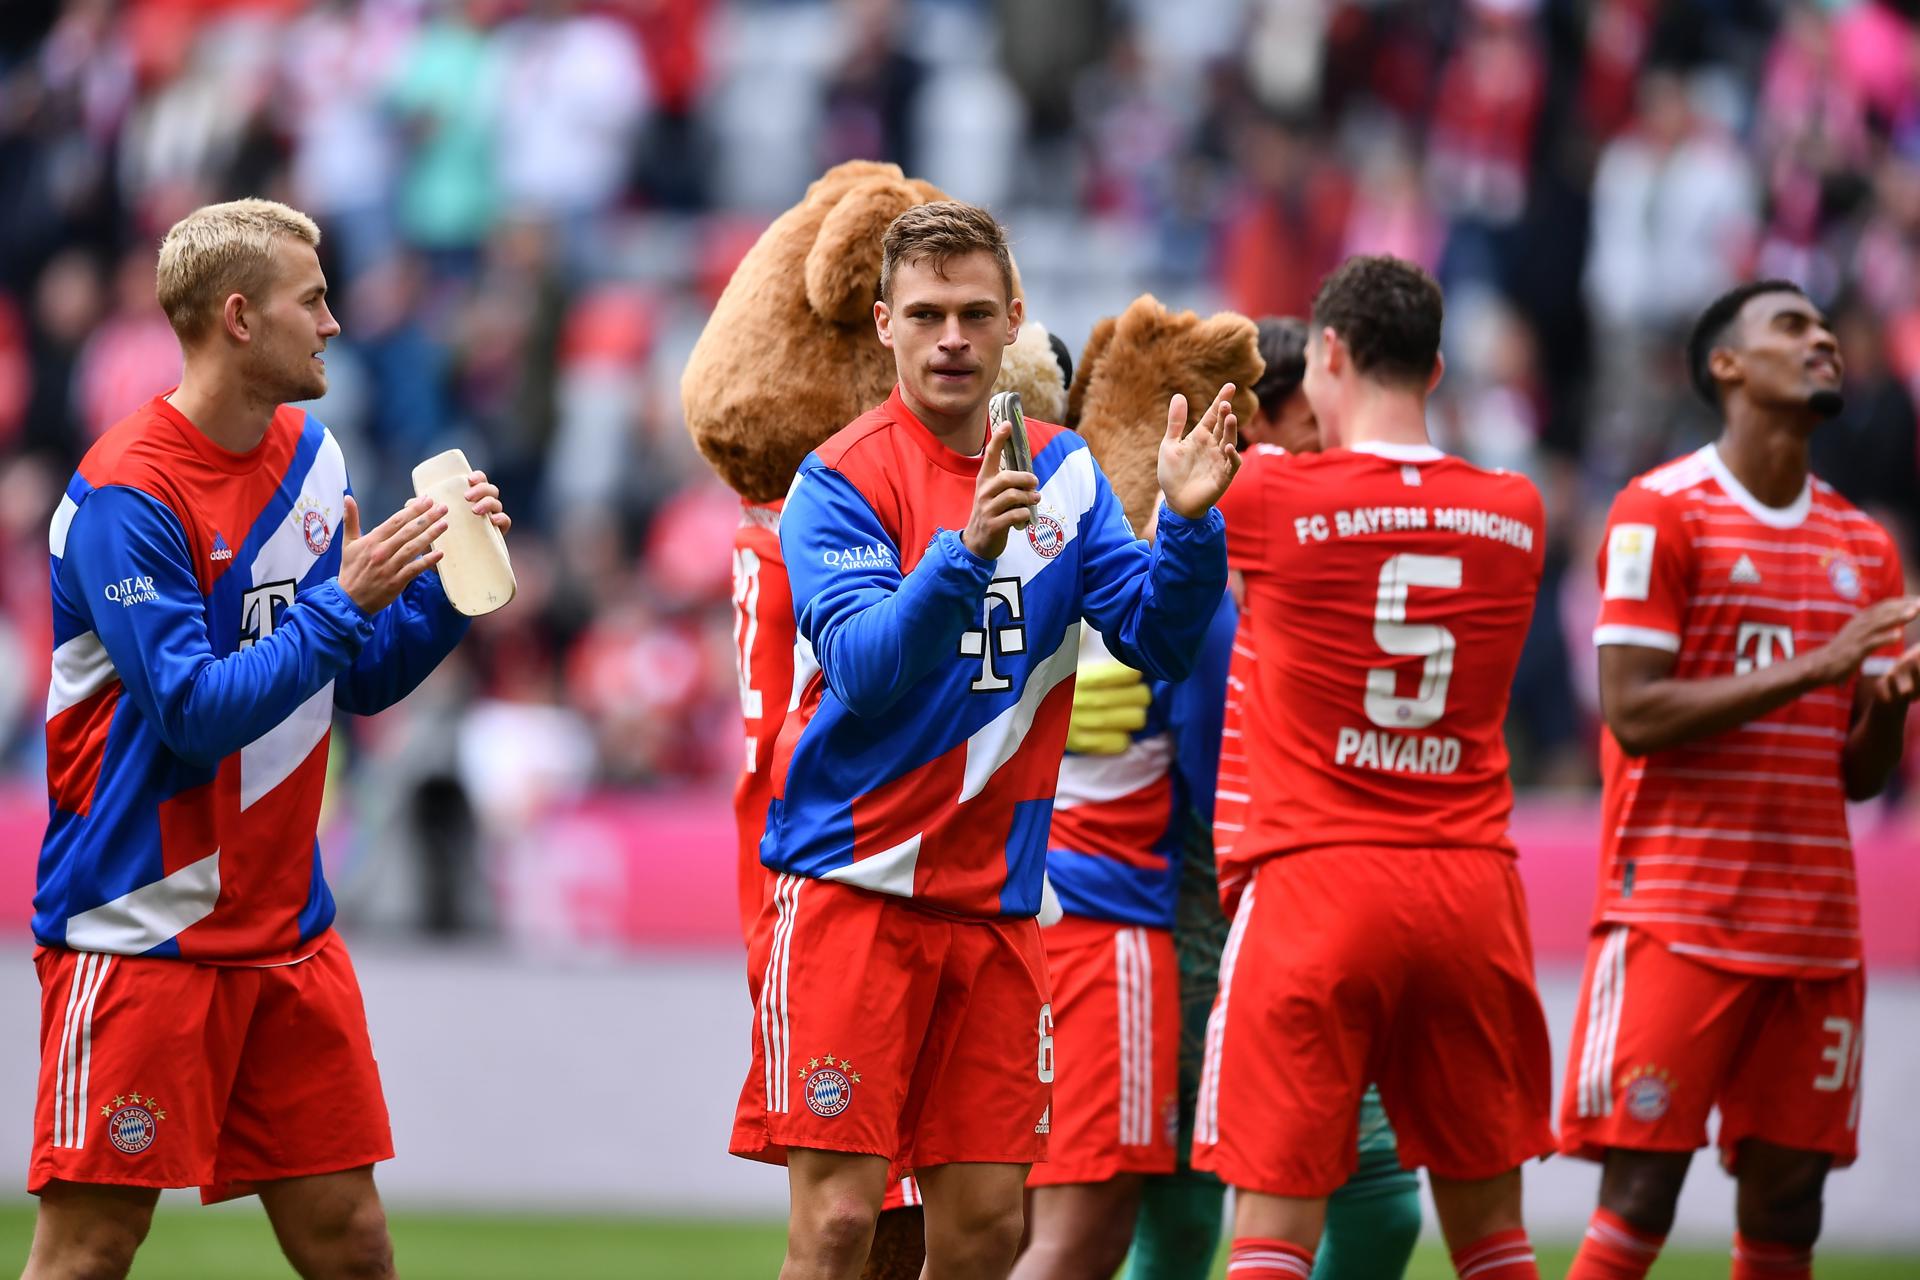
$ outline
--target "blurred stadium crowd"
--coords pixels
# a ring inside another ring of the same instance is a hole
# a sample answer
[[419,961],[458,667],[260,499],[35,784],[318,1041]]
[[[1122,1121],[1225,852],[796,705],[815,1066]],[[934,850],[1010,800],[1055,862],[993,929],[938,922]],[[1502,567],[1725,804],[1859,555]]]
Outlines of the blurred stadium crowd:
[[[1920,564],[1915,398],[1920,395],[1920,0],[1181,0],[326,0],[6,0],[0,27],[0,774],[37,774],[48,647],[45,523],[69,470],[96,434],[178,376],[178,352],[153,297],[153,248],[170,222],[201,202],[253,193],[285,199],[317,217],[343,334],[327,353],[333,388],[317,410],[341,438],[369,514],[401,502],[412,462],[457,443],[503,484],[522,599],[481,626],[448,673],[405,708],[356,729],[356,754],[420,777],[453,762],[487,809],[510,811],[595,785],[725,780],[740,758],[726,550],[738,508],[691,451],[679,418],[678,371],[718,291],[751,239],[826,166],[854,155],[888,159],[998,213],[1011,229],[1035,315],[1077,350],[1094,321],[1148,289],[1176,306],[1301,313],[1322,274],[1351,251],[1392,251],[1432,267],[1448,289],[1448,366],[1436,426],[1446,447],[1532,474],[1547,494],[1556,543],[1515,701],[1515,765],[1522,783],[1583,786],[1593,778],[1593,537],[1623,479],[1708,437],[1714,422],[1688,390],[1679,355],[1686,326],[1707,299],[1749,274],[1790,275],[1832,311],[1848,365],[1848,410],[1818,441],[1819,473],[1893,527]],[[470,731],[431,735],[417,726],[451,713]]]

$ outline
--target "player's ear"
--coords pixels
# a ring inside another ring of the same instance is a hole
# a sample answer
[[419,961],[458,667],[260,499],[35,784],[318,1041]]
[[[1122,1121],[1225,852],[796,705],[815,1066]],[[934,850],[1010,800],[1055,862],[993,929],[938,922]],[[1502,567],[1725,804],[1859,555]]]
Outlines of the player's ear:
[[1330,327],[1324,327],[1321,333],[1320,342],[1322,358],[1325,370],[1331,376],[1338,377],[1345,369],[1346,355],[1342,341],[1336,331]]
[[1708,371],[1714,383],[1741,382],[1743,372],[1739,354],[1735,349],[1725,346],[1716,346],[1710,351],[1708,359]]
[[1443,355],[1436,353],[1433,368],[1427,383],[1426,391],[1429,396],[1438,388],[1444,376],[1445,370],[1445,361]]
[[890,349],[893,345],[891,331],[891,315],[890,308],[884,300],[876,300],[873,305],[873,316],[877,334],[882,345]]
[[1017,341],[1020,328],[1024,320],[1024,300],[1017,296],[1011,299],[1008,309],[1008,322],[1006,344],[1010,346]]
[[247,298],[236,291],[227,295],[222,303],[222,326],[231,338],[239,342],[249,342],[251,335],[251,319],[247,311]]

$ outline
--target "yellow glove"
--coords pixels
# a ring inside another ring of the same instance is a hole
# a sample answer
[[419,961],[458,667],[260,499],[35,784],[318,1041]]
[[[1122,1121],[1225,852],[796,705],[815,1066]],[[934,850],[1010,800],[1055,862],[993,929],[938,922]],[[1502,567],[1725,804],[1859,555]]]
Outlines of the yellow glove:
[[1127,750],[1132,733],[1144,727],[1153,695],[1140,672],[1117,661],[1107,660],[1081,665],[1077,676],[1066,748],[1073,753],[1093,755],[1117,755]]

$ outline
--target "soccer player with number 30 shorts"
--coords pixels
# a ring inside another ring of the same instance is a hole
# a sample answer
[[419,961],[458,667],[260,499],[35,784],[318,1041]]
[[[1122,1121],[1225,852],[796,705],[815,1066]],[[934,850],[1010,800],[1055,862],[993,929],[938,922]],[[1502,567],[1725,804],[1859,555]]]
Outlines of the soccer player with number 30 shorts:
[[[29,1188],[42,1197],[27,1277],[125,1276],[162,1188],[198,1185],[207,1201],[258,1192],[293,1267],[306,1276],[392,1276],[392,1253],[370,1166],[392,1155],[387,1115],[353,966],[332,928],[334,908],[315,838],[335,712],[372,715],[405,697],[455,645],[467,628],[432,572],[446,507],[418,498],[363,537],[340,445],[319,421],[288,404],[325,394],[324,346],[341,330],[328,310],[313,221],[282,204],[251,199],[199,209],[171,228],[158,253],[158,295],[185,353],[183,382],[110,429],[83,459],[51,524],[51,585],[56,644],[46,720],[51,814],[40,858],[34,922],[42,993],[41,1064]],[[496,488],[475,472],[465,496],[475,511],[508,528]]]
[[1562,1149],[1604,1163],[1599,1202],[1571,1274],[1577,1280],[1639,1280],[1668,1235],[1687,1168],[1717,1106],[1721,1161],[1739,1182],[1734,1280],[1791,1280],[1810,1276],[1827,1172],[1857,1155],[1864,976],[1846,802],[1876,795],[1898,762],[1907,710],[1920,683],[1920,647],[1902,653],[1901,634],[1920,609],[1905,593],[1894,542],[1878,525],[1809,473],[1809,438],[1841,405],[1841,353],[1823,315],[1795,284],[1766,280],[1732,290],[1705,309],[1687,351],[1695,388],[1725,419],[1719,441],[1637,479],[1615,500],[1599,565],[1603,599],[1595,638],[1607,734],[1598,909],[1577,1016],[1562,1112]]
[[1242,832],[1220,874],[1224,883],[1250,871],[1223,958],[1196,1121],[1195,1162],[1237,1188],[1231,1271],[1237,1280],[1310,1275],[1330,1196],[1357,1168],[1357,1119],[1368,1082],[1377,1082],[1406,1166],[1428,1168],[1442,1230],[1459,1274],[1481,1280],[1533,1280],[1538,1275],[1521,1217],[1521,1164],[1552,1151],[1550,1049],[1535,986],[1526,911],[1508,828],[1512,799],[1501,723],[1540,578],[1545,539],[1541,498],[1523,476],[1482,470],[1431,447],[1425,425],[1426,397],[1440,375],[1441,291],[1419,267],[1385,256],[1349,259],[1324,282],[1314,303],[1304,386],[1322,431],[1323,453],[1294,457],[1253,456],[1224,502],[1231,566],[1242,571],[1259,658],[1244,740],[1247,773],[1268,783],[1252,792]]
[[1033,422],[1031,472],[1006,465],[1007,426],[989,429],[986,409],[1001,355],[1021,320],[1004,233],[984,210],[938,201],[906,211],[886,231],[875,324],[900,373],[895,394],[807,457],[784,504],[780,536],[796,606],[796,697],[779,733],[763,861],[781,874],[749,955],[764,970],[732,1150],[788,1165],[792,1200],[784,1278],[857,1276],[889,1178],[912,1169],[924,1193],[928,1266],[933,1275],[1004,1277],[1019,1246],[1026,1169],[1044,1156],[1053,1053],[1044,956],[1036,926],[1055,779],[1066,733],[1081,617],[1093,621],[1122,656],[1164,679],[1186,675],[1226,581],[1223,532],[1212,507],[1238,467],[1228,387],[1188,433],[1183,398],[1172,404],[1158,472],[1169,509],[1152,548],[1132,536],[1111,490],[1078,436]]

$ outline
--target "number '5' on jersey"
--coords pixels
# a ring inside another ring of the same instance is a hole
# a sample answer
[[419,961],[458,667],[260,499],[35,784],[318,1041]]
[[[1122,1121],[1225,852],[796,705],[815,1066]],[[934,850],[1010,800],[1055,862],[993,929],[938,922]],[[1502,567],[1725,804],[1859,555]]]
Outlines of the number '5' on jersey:
[[1545,527],[1542,502],[1532,483],[1518,474],[1483,470],[1431,447],[1373,445],[1302,456],[1253,451],[1223,502],[1231,566],[1243,571],[1259,663],[1246,708],[1245,748],[1252,798],[1245,831],[1220,869],[1223,879],[1271,855],[1328,845],[1476,846],[1513,852],[1507,830],[1512,800],[1502,722],[1542,572]]

